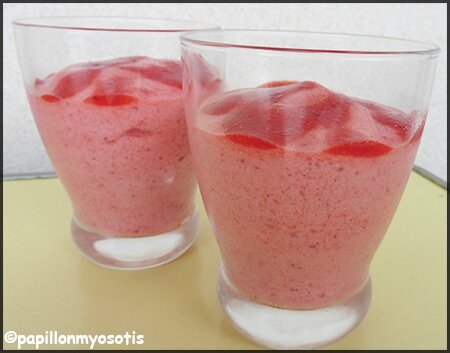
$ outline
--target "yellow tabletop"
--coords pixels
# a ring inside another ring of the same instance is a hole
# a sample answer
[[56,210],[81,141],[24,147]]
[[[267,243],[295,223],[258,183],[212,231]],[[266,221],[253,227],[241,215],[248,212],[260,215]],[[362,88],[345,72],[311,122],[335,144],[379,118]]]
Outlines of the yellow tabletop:
[[[144,343],[140,345],[96,345],[95,348],[178,349],[256,349],[261,348],[239,334],[226,319],[220,307],[215,288],[215,281],[219,263],[219,253],[204,211],[201,212],[201,234],[193,247],[177,260],[158,268],[136,271],[119,271],[102,268],[85,259],[72,242],[69,227],[71,212],[70,203],[58,179],[3,181],[4,224],[3,228],[4,300],[3,334],[11,330],[22,335],[40,334],[45,336],[46,331],[55,331],[59,334],[115,335],[127,332],[144,335]],[[338,349],[446,349],[446,209],[447,191],[419,175],[413,173],[393,222],[372,264],[373,299],[368,314],[359,326],[345,338],[327,348]],[[59,348],[89,348],[88,345],[68,344]],[[18,344],[7,344],[4,339],[4,348],[16,348]],[[40,348],[58,348],[44,343]],[[35,348],[32,344],[22,348]]]

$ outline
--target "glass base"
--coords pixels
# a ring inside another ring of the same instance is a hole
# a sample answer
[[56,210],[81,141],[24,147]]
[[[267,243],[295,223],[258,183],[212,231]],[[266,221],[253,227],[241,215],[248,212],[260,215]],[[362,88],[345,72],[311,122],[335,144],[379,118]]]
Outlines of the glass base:
[[73,241],[88,259],[101,266],[114,269],[131,270],[144,269],[159,266],[173,260],[183,254],[194,242],[198,234],[199,222],[198,210],[196,209],[193,214],[182,223],[180,227],[169,232],[149,236],[137,237],[118,237],[98,234],[86,229],[73,217],[71,227]]
[[226,276],[222,266],[218,276],[217,288],[222,308],[231,322],[242,334],[260,345],[275,349],[309,349],[318,348],[333,343],[347,334],[358,325],[368,311],[371,299],[371,281],[369,277],[365,285],[353,296],[345,301],[330,307],[308,310],[290,310],[273,307],[258,303],[250,299],[233,286]]

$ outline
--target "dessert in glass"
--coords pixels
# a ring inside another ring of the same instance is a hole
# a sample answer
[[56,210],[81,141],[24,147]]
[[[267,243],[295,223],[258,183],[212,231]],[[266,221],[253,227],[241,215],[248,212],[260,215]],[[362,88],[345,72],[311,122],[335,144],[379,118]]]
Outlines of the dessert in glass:
[[[270,348],[289,349],[308,349],[324,346],[346,335],[365,317],[371,298],[370,263],[391,222],[411,171],[425,123],[439,49],[434,45],[411,41],[378,37],[297,32],[217,30],[181,35],[184,69],[183,79],[190,144],[199,187],[221,253],[222,263],[218,279],[218,293],[224,311],[234,326],[247,337]],[[217,90],[205,90],[202,78],[205,65],[214,68],[222,83]]]
[[139,269],[157,266],[177,258],[191,246],[197,236],[198,218],[194,196],[196,187],[186,129],[182,90],[182,71],[178,36],[185,31],[216,27],[194,22],[129,18],[87,17],[55,17],[17,20],[13,22],[19,59],[29,102],[40,135],[56,172],[71,200],[74,211],[71,228],[74,242],[89,259],[106,267],[122,269]]

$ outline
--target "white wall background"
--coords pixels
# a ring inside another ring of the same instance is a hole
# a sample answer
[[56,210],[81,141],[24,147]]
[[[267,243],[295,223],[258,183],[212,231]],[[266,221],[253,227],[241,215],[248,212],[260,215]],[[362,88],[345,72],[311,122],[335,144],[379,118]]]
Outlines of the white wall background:
[[434,89],[426,127],[416,163],[442,179],[447,180],[447,82],[447,4],[241,4],[178,4],[174,3],[144,4],[131,3],[127,4],[29,4],[3,4],[3,100],[3,125],[4,129],[3,152],[3,175],[8,176],[34,173],[43,174],[51,173],[52,169],[38,135],[28,108],[17,61],[12,32],[11,21],[16,18],[47,16],[120,16],[186,19],[218,24],[223,28],[279,29],[355,33],[390,36],[432,42],[440,46],[442,50],[437,70]]

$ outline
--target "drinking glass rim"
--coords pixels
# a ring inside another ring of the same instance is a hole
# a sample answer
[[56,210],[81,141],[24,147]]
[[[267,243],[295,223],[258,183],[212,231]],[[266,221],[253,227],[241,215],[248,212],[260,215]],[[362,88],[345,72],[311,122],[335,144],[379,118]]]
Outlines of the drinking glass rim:
[[[151,33],[170,32],[178,32],[210,30],[219,29],[219,26],[208,23],[199,22],[195,21],[165,18],[136,17],[114,16],[50,16],[46,17],[41,17],[19,18],[12,21],[13,26],[38,28],[66,30],[93,31],[118,32],[147,32]],[[138,21],[143,23],[142,28],[134,28],[130,26],[130,28],[115,28],[111,25],[101,26],[101,22],[99,26],[81,25],[81,21],[109,21],[118,23],[128,21]],[[62,24],[65,21],[80,21],[79,25]],[[149,24],[160,24],[160,28],[156,25],[146,28],[144,21]],[[167,26],[164,29],[163,22],[172,26]]]
[[[441,49],[436,44],[402,38],[376,35],[335,32],[300,31],[294,30],[271,30],[249,29],[222,29],[218,28],[213,30],[193,31],[181,35],[180,40],[183,45],[193,44],[203,47],[216,47],[225,49],[256,50],[272,52],[300,53],[325,54],[388,55],[407,55],[414,54],[436,56],[440,53]],[[363,39],[396,42],[410,45],[416,49],[390,50],[366,50],[344,49],[319,48],[299,47],[287,47],[267,45],[242,44],[216,40],[208,40],[207,37],[213,34],[224,33],[240,33],[244,34],[265,34],[290,35],[317,36],[341,38]]]

